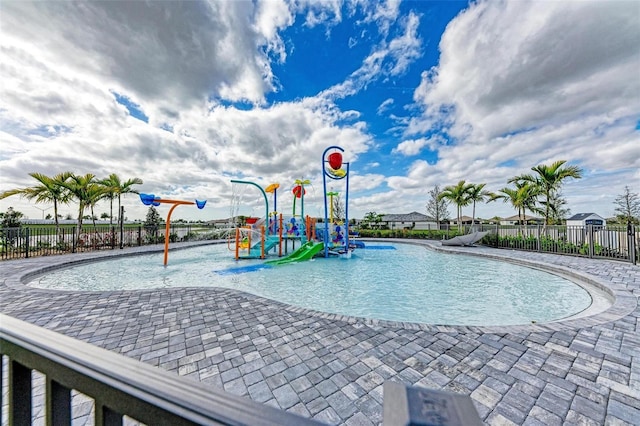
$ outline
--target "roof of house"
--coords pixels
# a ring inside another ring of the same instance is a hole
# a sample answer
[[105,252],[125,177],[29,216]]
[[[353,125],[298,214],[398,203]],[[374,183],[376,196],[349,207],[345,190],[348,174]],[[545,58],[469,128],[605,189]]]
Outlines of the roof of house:
[[567,219],[568,220],[574,220],[574,221],[587,219],[588,217],[592,216],[596,216],[601,219],[605,219],[595,213],[578,213]]
[[[521,217],[517,215],[515,215],[508,217],[500,219],[503,221],[512,221],[521,220]],[[535,217],[527,215],[525,215],[524,218],[524,220],[530,221],[531,220],[544,220],[541,218]]]
[[[464,215],[463,214],[460,218],[461,222],[470,222],[474,219],[472,217]],[[450,222],[456,223],[457,221],[457,217],[456,217],[449,219],[449,221]],[[477,217],[476,216],[475,220],[478,221],[481,219]]]
[[389,214],[383,215],[381,220],[385,222],[420,222],[435,221],[435,219],[421,213],[415,211],[408,214]]

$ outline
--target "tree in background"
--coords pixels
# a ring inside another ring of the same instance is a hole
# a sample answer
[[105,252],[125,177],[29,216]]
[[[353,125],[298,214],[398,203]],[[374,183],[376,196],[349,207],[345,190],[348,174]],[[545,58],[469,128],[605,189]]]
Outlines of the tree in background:
[[56,233],[60,237],[58,217],[58,207],[59,203],[67,204],[69,200],[69,194],[67,188],[63,185],[74,175],[69,172],[64,172],[51,177],[45,175],[40,173],[29,173],[30,176],[37,180],[40,183],[34,186],[21,189],[15,189],[4,192],[0,194],[0,199],[15,195],[19,195],[29,200],[35,200],[36,203],[53,203]]
[[534,212],[536,208],[535,205],[538,193],[538,187],[530,182],[522,181],[515,181],[515,188],[507,187],[500,189],[497,194],[494,194],[493,199],[501,199],[505,202],[509,202],[517,211],[520,225],[524,225],[526,218],[526,211],[529,210]]
[[95,180],[95,175],[89,173],[83,176],[73,175],[68,180],[63,183],[63,185],[69,192],[70,198],[75,198],[78,203],[77,236],[80,236],[82,232],[82,223],[84,216],[84,212],[87,207],[91,207],[93,210],[93,205],[107,193],[106,189]]
[[433,217],[438,225],[438,229],[440,229],[440,222],[449,219],[449,214],[448,207],[450,203],[448,199],[439,197],[442,192],[439,185],[437,183],[430,192],[429,190],[429,199],[426,206],[426,210],[429,216]]
[[21,223],[20,219],[24,216],[21,212],[14,210],[13,207],[9,207],[5,213],[0,213],[0,226],[3,228],[17,228],[21,227]]
[[378,228],[382,218],[382,215],[378,214],[377,213],[372,211],[373,212],[369,212],[364,216],[363,220],[369,229],[374,229],[372,225],[373,223]]
[[473,205],[472,222],[472,226],[475,226],[475,220],[476,202],[494,201],[495,195],[491,192],[483,188],[487,185],[484,183],[481,184],[468,184],[471,185],[468,191],[468,196],[469,200]]
[[538,203],[542,205],[546,224],[551,224],[552,216],[553,202],[554,198],[561,188],[563,181],[569,178],[573,178],[578,179],[582,177],[582,169],[576,166],[564,166],[567,160],[560,160],[548,165],[541,164],[532,168],[535,174],[530,174],[517,176],[509,180],[509,183],[520,182],[524,181],[536,185],[539,189],[539,196],[543,197],[542,201],[538,199]]
[[568,203],[561,193],[556,192],[551,195],[550,201],[550,218],[553,224],[560,225],[564,223],[567,218],[571,214],[571,210],[567,206]]
[[0,213],[0,235],[4,241],[2,241],[2,245],[8,246],[13,244],[13,243],[18,237],[20,233],[20,229],[22,225],[20,219],[24,216],[23,213],[14,210],[13,207],[9,207],[5,213]]
[[157,233],[160,226],[162,222],[160,215],[157,210],[154,206],[150,206],[147,212],[144,224],[144,227],[146,234],[147,241],[152,242],[156,242],[157,238]]
[[467,184],[465,180],[461,180],[455,185],[446,186],[440,194],[438,199],[444,199],[448,200],[457,206],[457,215],[458,231],[462,230],[461,225],[462,208],[470,204],[469,191],[473,184]]
[[[110,199],[110,225],[112,225],[113,215],[113,201],[116,197],[118,201],[118,216],[120,216],[121,204],[121,196],[128,193],[139,194],[137,190],[133,189],[133,185],[140,185],[144,182],[139,178],[131,178],[124,182],[120,178],[117,174],[109,174],[109,177],[98,182],[107,188],[107,193],[106,198]],[[124,219],[119,217],[120,222]]]
[[621,222],[625,223],[640,224],[640,199],[638,193],[633,193],[628,186],[624,186],[624,192],[617,197],[614,202],[616,206],[615,210],[616,216]]

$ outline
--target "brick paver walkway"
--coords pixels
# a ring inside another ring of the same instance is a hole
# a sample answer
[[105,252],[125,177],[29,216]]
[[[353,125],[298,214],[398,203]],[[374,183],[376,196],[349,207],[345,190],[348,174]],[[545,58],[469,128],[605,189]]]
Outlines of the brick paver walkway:
[[[26,288],[21,282],[44,268],[55,268],[64,263],[158,249],[147,247],[118,251],[46,257],[0,263],[0,310],[4,313],[248,398],[332,424],[362,425],[379,424],[382,419],[382,383],[387,380],[470,395],[486,424],[558,425],[562,424],[599,425],[640,425],[640,268],[627,263],[484,248],[446,248],[447,251],[499,258],[553,270],[582,279],[605,289],[616,298],[612,307],[594,316],[556,323],[492,328],[437,326],[368,320],[320,313],[292,307],[228,289],[184,288],[138,291],[88,292],[57,292]],[[419,242],[440,250],[446,249],[436,242]]]

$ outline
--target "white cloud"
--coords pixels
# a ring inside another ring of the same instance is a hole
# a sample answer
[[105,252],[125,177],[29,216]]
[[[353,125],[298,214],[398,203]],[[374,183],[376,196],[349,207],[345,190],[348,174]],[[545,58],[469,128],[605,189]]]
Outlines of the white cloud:
[[394,103],[394,99],[392,98],[388,98],[379,105],[377,109],[377,114],[380,115],[390,108],[393,104]]
[[364,10],[365,16],[362,22],[365,23],[375,23],[378,27],[381,34],[386,35],[388,34],[392,23],[396,21],[400,13],[400,0],[388,0],[384,1],[364,2],[358,2]]
[[311,28],[320,25],[324,25],[329,29],[342,21],[342,10],[343,0],[326,0],[322,1],[306,0],[300,0],[294,3],[297,7],[296,10],[305,13],[305,25]]
[[278,32],[292,25],[294,21],[293,13],[285,1],[281,0],[267,0],[258,2],[256,24],[257,31],[265,38],[267,49],[277,55],[280,62],[285,62],[287,54],[284,43]]
[[[275,31],[268,29],[264,12],[258,16],[262,19],[260,27],[251,25],[255,12],[253,2],[86,2],[80,4],[65,2],[3,2],[2,11],[3,50],[12,56],[27,55],[51,68],[56,68],[63,75],[78,75],[83,80],[99,80],[117,91],[128,95],[142,103],[153,102],[174,111],[203,99],[203,94],[210,94],[232,100],[263,101],[265,93],[273,89],[269,61],[256,47],[263,43],[277,42]],[[276,27],[286,25],[287,19],[271,23]]]
[[421,48],[422,42],[417,32],[419,21],[417,14],[411,13],[400,24],[402,32],[388,42],[384,40],[364,59],[361,66],[344,81],[325,90],[322,94],[329,98],[342,98],[354,95],[373,81],[383,80],[406,73],[408,66],[422,55]]
[[[620,172],[630,180],[634,179],[632,171],[640,167],[637,120],[640,115],[640,63],[638,9],[637,2],[476,2],[449,23],[440,43],[440,64],[424,72],[420,86],[415,91],[414,100],[424,108],[424,114],[411,120],[406,131],[406,135],[417,135],[442,129],[454,138],[455,144],[439,148],[436,169],[445,185],[461,179],[476,182],[489,182],[496,187],[505,186],[507,179],[538,164],[563,159],[588,170],[585,178],[572,184],[565,193],[570,202],[587,199],[599,172]],[[415,153],[418,144],[411,142],[396,148]],[[572,211],[583,210],[586,205],[578,204]]]
[[473,5],[449,24],[440,44],[440,66],[423,75],[423,80],[415,95],[416,100],[427,106],[427,112],[436,117],[439,108],[450,105],[455,108],[456,122],[451,131],[462,136],[470,132],[474,137],[490,139],[509,133],[547,125],[552,125],[605,111],[624,117],[638,111],[640,80],[636,78],[640,57],[637,47],[640,30],[633,12],[637,5],[632,2],[551,2],[542,7],[537,2],[481,2]]
[[406,156],[414,156],[420,154],[420,153],[424,147],[428,147],[430,150],[435,151],[441,143],[443,143],[442,139],[438,136],[432,138],[422,138],[402,141],[399,145],[392,150],[392,154],[400,154]]

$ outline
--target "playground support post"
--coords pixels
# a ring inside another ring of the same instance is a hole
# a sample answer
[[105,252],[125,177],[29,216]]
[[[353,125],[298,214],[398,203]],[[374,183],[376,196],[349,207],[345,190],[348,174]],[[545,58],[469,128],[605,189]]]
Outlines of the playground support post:
[[345,223],[346,245],[346,251],[348,252],[350,247],[349,238],[349,216],[348,212],[349,200],[349,169],[350,163],[348,162],[344,164],[346,164],[346,174],[345,209]]

